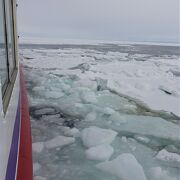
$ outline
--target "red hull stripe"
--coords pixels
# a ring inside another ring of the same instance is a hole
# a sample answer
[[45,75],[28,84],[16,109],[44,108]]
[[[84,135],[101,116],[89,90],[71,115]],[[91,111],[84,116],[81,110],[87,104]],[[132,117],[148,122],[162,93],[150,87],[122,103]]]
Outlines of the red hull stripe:
[[20,68],[20,90],[21,100],[20,104],[21,116],[21,124],[20,135],[19,154],[18,160],[17,175],[17,180],[33,180],[33,176],[32,157],[32,148],[31,129],[30,120],[29,116],[29,112],[28,101],[25,87],[24,76],[22,70],[22,68]]

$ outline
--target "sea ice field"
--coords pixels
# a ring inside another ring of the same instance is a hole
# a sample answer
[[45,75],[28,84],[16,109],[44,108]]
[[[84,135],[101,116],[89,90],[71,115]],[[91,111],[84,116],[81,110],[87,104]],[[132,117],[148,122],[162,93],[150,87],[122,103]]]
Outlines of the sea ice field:
[[26,45],[20,45],[20,58],[23,65],[30,108],[30,114],[32,129],[33,168],[34,180],[180,180],[180,47],[172,46],[125,44],[110,44],[78,45],[74,44],[54,45]]

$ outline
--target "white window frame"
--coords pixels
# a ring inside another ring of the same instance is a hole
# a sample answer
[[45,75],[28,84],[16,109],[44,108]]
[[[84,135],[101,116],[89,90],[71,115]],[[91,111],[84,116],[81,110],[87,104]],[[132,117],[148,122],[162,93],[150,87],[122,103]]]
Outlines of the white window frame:
[[[12,0],[2,0],[3,1],[4,15],[4,22],[5,36],[6,52],[8,72],[8,80],[7,85],[1,88],[2,92],[2,99],[3,109],[4,113],[6,113],[9,103],[11,96],[13,90],[14,84],[16,80],[18,68],[18,63],[17,44],[17,39],[16,20],[16,1]],[[12,36],[12,56],[14,63],[13,71],[11,72],[10,73],[9,61],[8,36]],[[6,23],[10,23],[10,27],[11,34],[8,34],[7,30],[8,24]],[[10,22],[8,20],[8,16],[10,16]],[[7,3],[7,1],[8,1],[10,2]],[[9,5],[7,8],[8,3]],[[9,13],[9,14],[6,13],[10,12]],[[8,7],[8,11],[7,9]]]

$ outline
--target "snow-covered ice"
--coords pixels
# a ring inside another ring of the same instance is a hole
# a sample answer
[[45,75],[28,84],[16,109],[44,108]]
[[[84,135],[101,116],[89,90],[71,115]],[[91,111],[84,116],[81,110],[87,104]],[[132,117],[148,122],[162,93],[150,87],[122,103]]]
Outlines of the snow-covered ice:
[[159,151],[157,155],[156,156],[157,159],[168,163],[170,166],[170,164],[174,166],[176,166],[180,168],[180,155],[175,153],[169,152],[165,149],[164,149],[160,151]]
[[111,174],[114,175],[118,176],[120,179],[127,180],[147,180],[142,167],[138,162],[135,157],[131,154],[127,154],[126,153],[119,155],[119,156],[111,161],[104,162],[97,164],[97,166],[96,167],[101,170]]

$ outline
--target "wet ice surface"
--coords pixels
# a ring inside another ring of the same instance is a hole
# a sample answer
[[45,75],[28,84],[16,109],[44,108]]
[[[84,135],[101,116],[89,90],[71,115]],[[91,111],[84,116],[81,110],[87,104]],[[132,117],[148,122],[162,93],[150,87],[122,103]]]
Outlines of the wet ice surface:
[[32,127],[33,145],[34,179],[60,180],[116,180],[120,179],[129,180],[133,179],[164,180],[178,180],[180,177],[180,114],[179,110],[180,90],[179,84],[180,80],[180,70],[179,63],[180,57],[179,48],[175,47],[149,46],[137,45],[121,46],[109,44],[109,45],[46,45],[25,45],[21,50],[22,62],[24,66],[27,87],[30,105],[30,111]]

